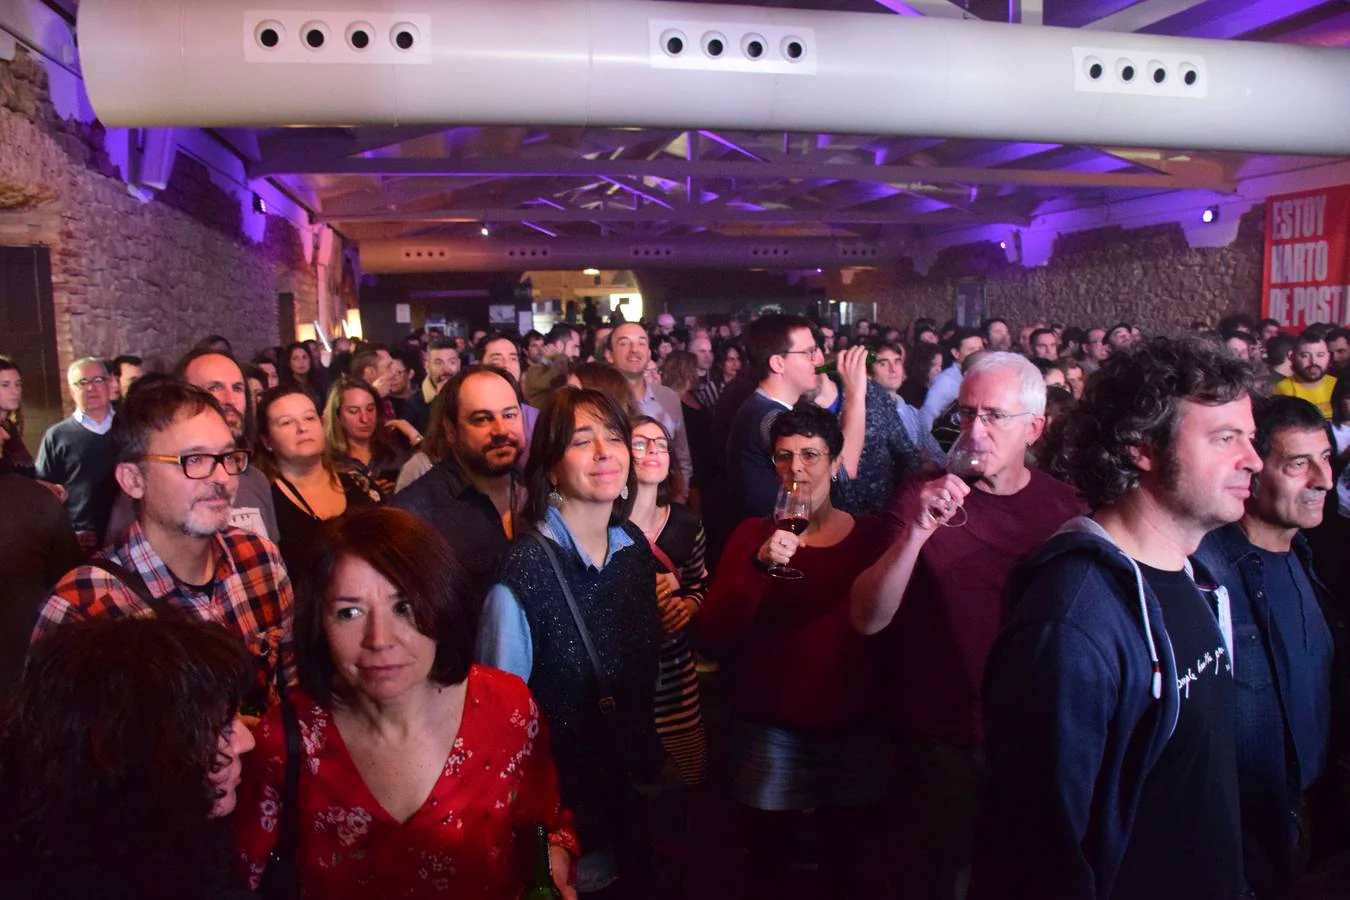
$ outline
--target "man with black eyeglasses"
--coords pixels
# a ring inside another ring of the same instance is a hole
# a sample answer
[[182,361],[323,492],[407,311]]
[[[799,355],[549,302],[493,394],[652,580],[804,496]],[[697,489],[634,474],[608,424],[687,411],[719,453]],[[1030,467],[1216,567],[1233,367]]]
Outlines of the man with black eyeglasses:
[[81,547],[87,554],[101,545],[116,493],[108,435],[114,420],[110,386],[111,378],[102,362],[94,358],[83,358],[72,363],[67,370],[67,384],[76,409],[71,417],[49,428],[43,437],[36,459],[37,478],[61,486],[67,491],[66,510]]
[[32,638],[35,642],[64,623],[91,618],[176,613],[219,623],[239,636],[259,662],[258,684],[247,700],[251,711],[260,714],[295,678],[291,643],[292,589],[276,545],[266,539],[230,525],[232,502],[250,455],[238,445],[219,403],[207,391],[169,379],[132,392],[111,435],[117,484],[137,502],[138,515],[123,537],[61,579],[41,612]]
[[894,725],[901,749],[896,799],[906,833],[896,836],[907,898],[957,897],[970,866],[974,837],[977,789],[982,771],[983,724],[980,705],[985,660],[1004,620],[1003,587],[1015,563],[1084,509],[1071,487],[1027,466],[1026,451],[1043,432],[1046,395],[1040,371],[1019,353],[985,353],[964,372],[955,409],[960,430],[982,459],[982,471],[968,483],[950,472],[910,479],[901,485],[885,512],[892,544],[884,555],[857,578],[851,591],[850,620],[856,631],[872,636],[895,624],[889,632]]

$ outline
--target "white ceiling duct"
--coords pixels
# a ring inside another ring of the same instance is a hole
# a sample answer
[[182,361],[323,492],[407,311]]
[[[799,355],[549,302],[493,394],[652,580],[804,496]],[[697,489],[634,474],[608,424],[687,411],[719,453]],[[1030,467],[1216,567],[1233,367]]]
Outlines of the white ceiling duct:
[[488,239],[405,239],[365,240],[360,243],[360,265],[362,272],[375,274],[454,271],[466,272],[544,270],[676,268],[798,269],[821,267],[863,267],[892,264],[905,255],[902,245],[865,241],[844,241],[822,238],[765,239],[698,237],[638,240],[611,238],[572,238],[564,241],[538,240],[511,241]]
[[901,135],[1329,155],[1350,152],[1350,100],[1350,54],[1343,50],[868,14],[619,0],[399,0],[323,3],[323,9],[265,9],[237,0],[81,0],[78,23],[80,56],[90,99],[99,118],[109,126],[229,126],[465,124],[684,127]]

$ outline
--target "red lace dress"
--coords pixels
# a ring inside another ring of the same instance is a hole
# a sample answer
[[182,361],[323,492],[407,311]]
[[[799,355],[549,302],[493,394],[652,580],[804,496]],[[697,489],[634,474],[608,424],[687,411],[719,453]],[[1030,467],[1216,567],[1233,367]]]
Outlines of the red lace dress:
[[562,809],[550,744],[532,696],[519,677],[485,667],[471,667],[460,729],[441,775],[421,807],[403,824],[384,811],[360,775],[330,714],[301,691],[291,695],[301,727],[303,750],[296,811],[282,810],[285,763],[285,737],[279,707],[274,707],[256,729],[257,748],[244,757],[244,770],[235,817],[239,880],[256,890],[278,836],[281,816],[299,814],[299,865],[303,895],[324,900],[383,898],[515,898],[523,888],[521,861],[530,849],[516,846],[517,830],[542,822],[549,828],[551,842],[580,855],[570,813]]

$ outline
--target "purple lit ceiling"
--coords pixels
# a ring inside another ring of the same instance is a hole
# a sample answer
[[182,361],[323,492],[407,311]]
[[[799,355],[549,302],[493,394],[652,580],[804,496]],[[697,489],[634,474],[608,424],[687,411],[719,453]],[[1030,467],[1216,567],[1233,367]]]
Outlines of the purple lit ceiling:
[[[468,237],[486,224],[499,236],[635,236],[713,233],[721,235],[887,237],[974,224],[1025,224],[1042,212],[1123,201],[1180,189],[1231,193],[1242,178],[1307,168],[1318,159],[943,139],[847,135],[520,127],[435,129],[379,128],[226,130],[219,134],[253,160],[252,175],[272,178],[351,239],[409,236]],[[783,0],[759,5],[830,10],[966,18],[1181,36],[1350,47],[1350,0],[883,0]],[[913,183],[886,183],[875,167],[885,164],[932,170]],[[728,177],[724,163],[754,161],[755,177]]]

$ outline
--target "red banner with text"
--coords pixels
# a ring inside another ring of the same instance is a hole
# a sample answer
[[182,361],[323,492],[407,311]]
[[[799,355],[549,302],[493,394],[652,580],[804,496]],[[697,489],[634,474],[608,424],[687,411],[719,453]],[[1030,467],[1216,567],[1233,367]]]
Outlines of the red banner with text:
[[1350,185],[1338,187],[1268,198],[1267,206],[1262,315],[1277,320],[1285,330],[1299,331],[1314,323],[1350,324]]

